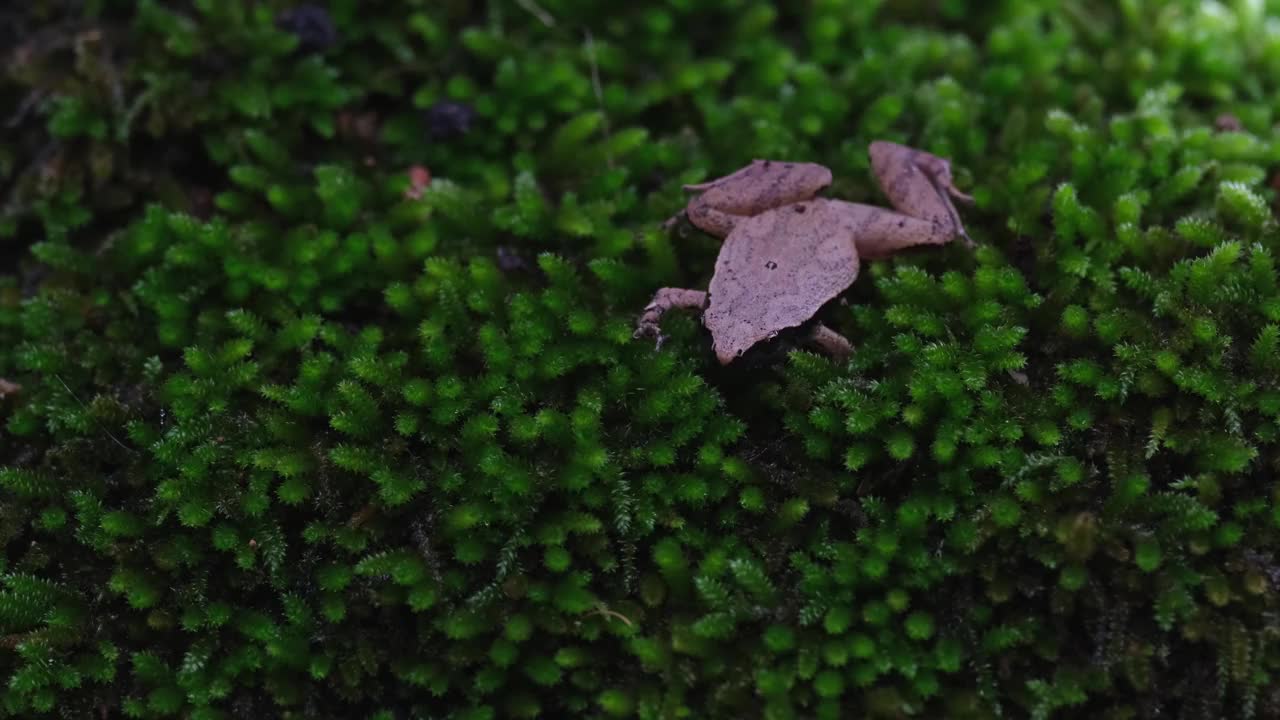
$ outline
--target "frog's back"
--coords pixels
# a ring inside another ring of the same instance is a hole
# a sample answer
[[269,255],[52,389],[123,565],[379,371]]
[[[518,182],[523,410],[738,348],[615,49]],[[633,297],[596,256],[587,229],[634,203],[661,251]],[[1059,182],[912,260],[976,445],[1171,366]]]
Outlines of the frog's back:
[[819,198],[779,207],[739,221],[722,245],[709,290],[709,305],[703,319],[712,334],[716,352],[722,363],[730,361],[761,340],[768,339],[780,331],[805,323],[825,304],[849,287],[856,278],[860,267],[852,230],[824,199]]

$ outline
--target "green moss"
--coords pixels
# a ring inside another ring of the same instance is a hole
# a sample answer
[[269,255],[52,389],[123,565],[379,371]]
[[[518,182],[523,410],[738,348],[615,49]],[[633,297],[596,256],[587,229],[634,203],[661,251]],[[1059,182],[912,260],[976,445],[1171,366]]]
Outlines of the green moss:
[[[618,7],[567,0],[510,3],[329,1],[337,44],[308,51],[275,21],[285,2],[38,2],[6,15],[0,34],[22,56],[0,75],[9,131],[0,142],[0,378],[22,387],[0,397],[0,661],[2,717],[765,717],[1270,717],[1280,713],[1280,486],[1272,479],[1280,446],[1280,286],[1272,177],[1280,158],[1280,2],[826,0],[794,6],[741,0],[673,0]],[[873,138],[900,141],[949,157],[977,205],[962,212],[979,249],[937,248],[866,265],[854,288],[820,315],[858,347],[847,365],[779,343],[721,369],[696,318],[671,314],[662,350],[632,339],[633,321],[656,287],[705,287],[718,246],[697,231],[658,227],[683,203],[679,185],[725,174],[756,156],[818,161],[834,170],[833,195],[882,205],[864,149]],[[469,132],[435,137],[426,110],[444,99],[476,109]],[[415,198],[408,169],[417,164],[434,178]],[[1229,112],[1244,129],[1214,127]]]

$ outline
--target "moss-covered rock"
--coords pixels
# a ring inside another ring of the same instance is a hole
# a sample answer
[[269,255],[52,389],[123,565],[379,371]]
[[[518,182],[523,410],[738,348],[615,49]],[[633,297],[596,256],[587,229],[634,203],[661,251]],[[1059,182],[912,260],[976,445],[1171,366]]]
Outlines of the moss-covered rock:
[[[0,715],[17,717],[392,718],[1280,717],[1280,238],[1269,180],[1280,161],[1280,1],[908,0],[670,0],[622,5],[566,0],[356,2],[44,0],[0,11],[0,36],[11,49],[0,83],[3,214],[0,221],[0,651]],[[865,150],[871,139],[897,140],[954,159],[958,185],[977,196],[964,221],[980,247],[920,251],[869,265],[852,290],[820,316],[858,346],[847,365],[778,342],[721,369],[695,317],[670,315],[662,350],[631,339],[635,316],[658,286],[705,286],[718,245],[697,230],[659,227],[683,202],[680,185],[727,173],[755,157],[819,161],[835,171],[832,195],[880,205]]]

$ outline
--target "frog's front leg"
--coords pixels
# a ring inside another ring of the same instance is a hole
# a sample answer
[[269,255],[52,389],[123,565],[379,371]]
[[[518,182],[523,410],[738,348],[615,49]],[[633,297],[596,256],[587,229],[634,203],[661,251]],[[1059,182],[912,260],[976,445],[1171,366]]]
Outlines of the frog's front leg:
[[642,337],[653,337],[656,341],[656,345],[660,348],[665,338],[660,331],[660,319],[670,309],[702,310],[706,306],[707,295],[705,291],[677,288],[661,288],[655,294],[650,304],[646,306],[637,324],[637,329],[633,336],[638,339]]
[[903,248],[924,244],[942,244],[958,238],[972,249],[973,245],[965,230],[953,201],[972,202],[972,198],[956,189],[953,183],[949,161],[925,152],[893,143],[878,141],[872,143],[869,150],[873,169],[878,181],[897,213],[869,210],[870,206],[842,203],[851,222],[863,229],[855,236],[860,256],[869,259],[883,258]]

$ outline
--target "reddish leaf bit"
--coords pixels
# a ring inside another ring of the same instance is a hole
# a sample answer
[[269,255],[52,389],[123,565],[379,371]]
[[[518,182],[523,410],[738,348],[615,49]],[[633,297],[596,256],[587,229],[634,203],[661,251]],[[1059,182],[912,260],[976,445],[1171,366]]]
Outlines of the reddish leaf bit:
[[404,194],[406,198],[416,200],[421,198],[425,190],[430,184],[432,179],[429,171],[426,167],[419,165],[414,165],[409,170],[410,186],[406,189]]

